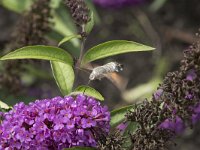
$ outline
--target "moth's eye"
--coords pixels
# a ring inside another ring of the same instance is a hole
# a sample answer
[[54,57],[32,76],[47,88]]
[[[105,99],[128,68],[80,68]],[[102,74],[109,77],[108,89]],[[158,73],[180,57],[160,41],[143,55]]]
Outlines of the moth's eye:
[[116,72],[123,71],[123,65],[119,64],[118,64],[116,68]]
[[118,67],[114,70],[117,72],[119,72],[119,68]]
[[122,71],[124,67],[124,65],[120,64],[119,64],[120,67]]

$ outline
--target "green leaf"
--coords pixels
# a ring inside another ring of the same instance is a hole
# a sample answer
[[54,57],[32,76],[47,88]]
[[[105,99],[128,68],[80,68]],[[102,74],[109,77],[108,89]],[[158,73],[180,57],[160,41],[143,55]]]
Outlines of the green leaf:
[[151,4],[149,8],[151,10],[149,11],[156,12],[164,6],[164,4],[168,1],[166,0],[154,0]]
[[68,36],[64,38],[59,42],[58,46],[62,45],[62,44],[71,40],[72,39],[77,38],[81,38],[81,35],[72,35]]
[[75,147],[71,148],[66,148],[63,150],[95,150],[95,148],[87,147]]
[[36,59],[49,60],[62,62],[67,64],[72,65],[73,64],[73,60],[70,54],[69,54],[65,51],[63,49],[51,46],[44,46],[38,45],[36,46],[29,46],[21,48],[9,53],[6,55],[0,58],[0,60],[20,59]]
[[[138,127],[139,126],[138,123],[134,122],[128,122],[128,125],[126,129],[125,130],[124,135],[123,133],[124,137],[130,137],[130,133],[133,134],[134,134]],[[127,149],[130,149],[132,145],[132,143],[131,138],[127,138],[126,142],[122,145],[125,147],[127,147]]]
[[100,44],[94,47],[87,51],[83,58],[82,62],[82,66],[83,65],[92,61],[100,59],[111,56],[121,54],[130,52],[147,51],[153,50],[154,48],[140,44],[135,42],[122,40],[113,40],[115,41],[111,41],[104,43]]
[[74,92],[73,92],[69,95],[76,95],[84,93],[85,95],[93,97],[98,100],[103,101],[104,99],[104,97],[97,91],[95,89],[88,86],[83,86],[85,85],[81,86],[80,86],[75,89]]
[[10,107],[5,103],[1,101],[0,102],[0,108],[6,109],[10,109]]
[[95,5],[93,1],[89,0],[87,0],[85,1],[87,5],[90,10],[91,11],[92,11],[94,16],[94,20],[95,24],[100,24],[101,20],[100,21],[100,17],[98,13]]
[[90,21],[87,23],[85,29],[86,27],[86,33],[89,34],[92,30],[94,26],[95,23],[94,18],[94,14],[91,10],[90,17]]
[[137,129],[139,126],[140,125],[136,122],[128,122],[128,125],[126,129],[125,130],[124,135],[127,135],[128,137],[129,133],[134,133]]
[[50,6],[52,6],[50,7],[55,9],[59,7],[61,3],[62,0],[51,0]]
[[[52,22],[55,24],[52,27],[54,31],[58,32],[61,35],[65,37],[68,36],[76,34],[77,31],[69,12],[68,13],[65,7],[61,5],[61,6],[52,13],[53,17]],[[72,42],[74,46],[79,47],[80,44],[78,40],[76,39],[74,39],[70,42]]]
[[158,86],[162,81],[160,77],[157,77],[152,79],[148,82],[143,84],[141,84],[133,88],[123,92],[122,96],[125,101],[129,103],[133,103],[139,100],[143,100],[143,99],[147,98],[147,99],[152,97],[152,93],[156,90]]
[[74,71],[71,65],[62,63],[62,62],[51,61],[51,66],[54,77],[58,86],[59,87],[61,92],[64,96],[70,93],[72,90],[74,82],[75,74],[74,76]]
[[29,9],[33,2],[33,0],[19,0],[21,1],[15,0],[1,0],[0,4],[4,7],[8,9],[17,13],[21,13]]
[[130,110],[134,108],[133,107],[131,104],[130,106],[126,106],[112,111],[111,114],[111,122],[110,123],[111,127],[115,127],[124,121],[125,117],[125,115],[129,109]]
[[[74,45],[72,41],[76,40],[78,39],[73,39],[69,42],[65,43],[60,46],[60,48],[65,49],[63,50],[67,50],[67,52],[76,58],[78,58],[80,51],[79,53],[80,49],[80,48]],[[52,30],[52,31],[48,33],[48,35],[49,39],[50,39],[56,42],[57,43],[58,43],[65,37],[63,36],[57,32]]]
[[[68,12],[64,6],[65,5],[61,5],[54,11],[53,12],[53,17],[52,22],[55,24],[52,27],[52,29],[57,35],[61,37],[59,40],[59,41],[63,39],[63,38],[71,35],[75,35],[77,33],[76,26],[74,24],[69,11]],[[66,43],[62,45],[63,48],[67,48],[70,47],[70,49],[66,50],[75,56],[78,57],[80,52],[80,41],[77,39],[71,39],[69,43]]]

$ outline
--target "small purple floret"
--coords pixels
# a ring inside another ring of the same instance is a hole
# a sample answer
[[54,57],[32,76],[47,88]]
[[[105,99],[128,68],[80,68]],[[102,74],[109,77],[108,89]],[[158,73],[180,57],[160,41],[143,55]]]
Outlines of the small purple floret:
[[197,79],[197,75],[193,69],[189,71],[188,72],[186,79],[187,80],[191,81],[195,80],[196,77]]
[[163,89],[158,89],[153,95],[155,99],[155,100],[159,100],[161,97],[163,93]]
[[166,119],[162,124],[161,123],[159,127],[163,129],[167,129],[175,133],[175,134],[179,134],[183,132],[185,128],[184,121],[183,123],[182,119],[177,116],[175,119]]
[[128,123],[122,123],[120,124],[116,127],[119,131],[124,132],[126,129],[128,125]]
[[106,106],[101,106],[99,102],[92,98],[83,95],[79,95],[75,98],[69,96],[64,98],[60,97],[56,97],[52,99],[37,100],[33,102],[28,105],[21,103],[15,105],[12,110],[4,114],[4,119],[0,126],[0,149],[21,149],[50,150],[60,150],[64,148],[69,148],[75,146],[83,146],[96,147],[97,142],[95,137],[100,133],[106,135],[108,134],[110,127],[110,114]]

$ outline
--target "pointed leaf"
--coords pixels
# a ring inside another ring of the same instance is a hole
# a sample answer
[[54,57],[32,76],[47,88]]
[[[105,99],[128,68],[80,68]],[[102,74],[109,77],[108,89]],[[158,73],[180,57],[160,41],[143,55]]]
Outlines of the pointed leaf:
[[68,36],[64,38],[59,42],[58,46],[62,45],[62,44],[71,40],[72,39],[77,38],[81,38],[81,36],[79,35],[71,35],[69,36]]
[[87,5],[91,12],[93,12],[93,16],[95,24],[100,24],[101,20],[100,21],[100,17],[98,13],[95,5],[93,1],[89,0],[87,0],[85,1]]
[[134,108],[133,107],[131,104],[130,106],[126,106],[112,111],[111,114],[111,122],[110,123],[111,127],[115,127],[124,121],[125,117],[125,115],[129,109],[130,110]]
[[0,58],[0,60],[18,59],[37,59],[48,60],[57,61],[65,63],[72,65],[73,64],[73,60],[70,54],[69,54],[65,51],[63,49],[51,46],[43,46],[37,45],[39,46],[29,46],[21,48],[9,53],[6,55]]
[[70,148],[66,148],[63,150],[95,150],[95,148],[89,147],[74,147]]
[[74,95],[83,94],[83,93],[88,96],[93,97],[98,100],[103,101],[104,99],[104,97],[97,91],[93,88],[88,86],[83,86],[85,85],[81,86],[80,86],[73,91],[75,92],[73,92],[69,95]]
[[153,50],[154,48],[140,44],[135,42],[122,40],[113,40],[115,41],[111,41],[104,43],[100,44],[94,47],[87,51],[83,58],[82,62],[82,66],[83,65],[92,61],[100,59],[111,56],[121,54],[130,52],[147,51]]
[[[69,11],[68,13],[66,9],[64,6],[60,5],[60,7],[54,11],[53,11],[52,15],[53,15],[52,21],[54,24],[54,26],[52,26],[53,30],[57,32],[61,35],[65,37],[68,36],[75,34],[76,34],[76,28],[73,23],[73,19],[72,21]],[[79,41],[75,39],[72,42],[73,44],[77,46],[79,45]]]
[[[52,22],[55,24],[52,27],[53,31],[58,35],[61,36],[60,40],[61,40],[65,37],[76,34],[77,33],[76,26],[74,24],[70,14],[66,9],[64,6],[65,5],[60,5],[54,12],[53,10],[52,16],[53,14]],[[80,41],[77,39],[71,39],[70,42],[70,44],[68,43],[61,46],[70,47],[69,51],[68,49],[67,51],[74,55],[78,57],[80,52]],[[72,49],[71,47],[73,47],[73,51]]]
[[91,10],[90,16],[90,20],[86,25],[86,33],[89,34],[92,30],[94,26],[95,22],[94,21],[94,15],[92,11]]
[[[7,112],[11,110],[13,108],[9,106],[5,103],[0,100],[0,112]],[[2,119],[0,115],[0,121],[1,123],[1,119]]]
[[11,108],[5,103],[0,100],[0,108],[7,109]]
[[74,82],[74,71],[71,65],[62,63],[62,62],[51,61],[51,66],[53,74],[57,84],[60,89],[61,92],[64,96],[70,93],[72,90]]

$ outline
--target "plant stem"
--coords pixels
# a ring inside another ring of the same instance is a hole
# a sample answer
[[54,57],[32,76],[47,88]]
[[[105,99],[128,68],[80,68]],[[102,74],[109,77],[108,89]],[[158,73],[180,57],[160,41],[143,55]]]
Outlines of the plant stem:
[[[78,67],[79,68],[84,54],[84,50],[85,46],[86,36],[82,35],[81,45],[79,58],[77,62],[76,67]],[[84,34],[85,34],[85,24],[84,24],[80,27],[82,28],[81,33]]]
[[86,38],[84,36],[82,39],[80,53],[79,58],[77,62],[78,67],[80,67],[82,59],[84,54],[84,50]]
[[76,70],[75,76],[76,78],[76,82],[77,82],[79,71],[80,70],[76,68],[80,68],[82,59],[83,59],[85,44],[86,40],[86,36],[84,35],[85,33],[85,25],[84,23],[81,27],[81,34],[84,34],[80,36],[82,36],[81,41],[80,53],[79,57],[75,66]]

